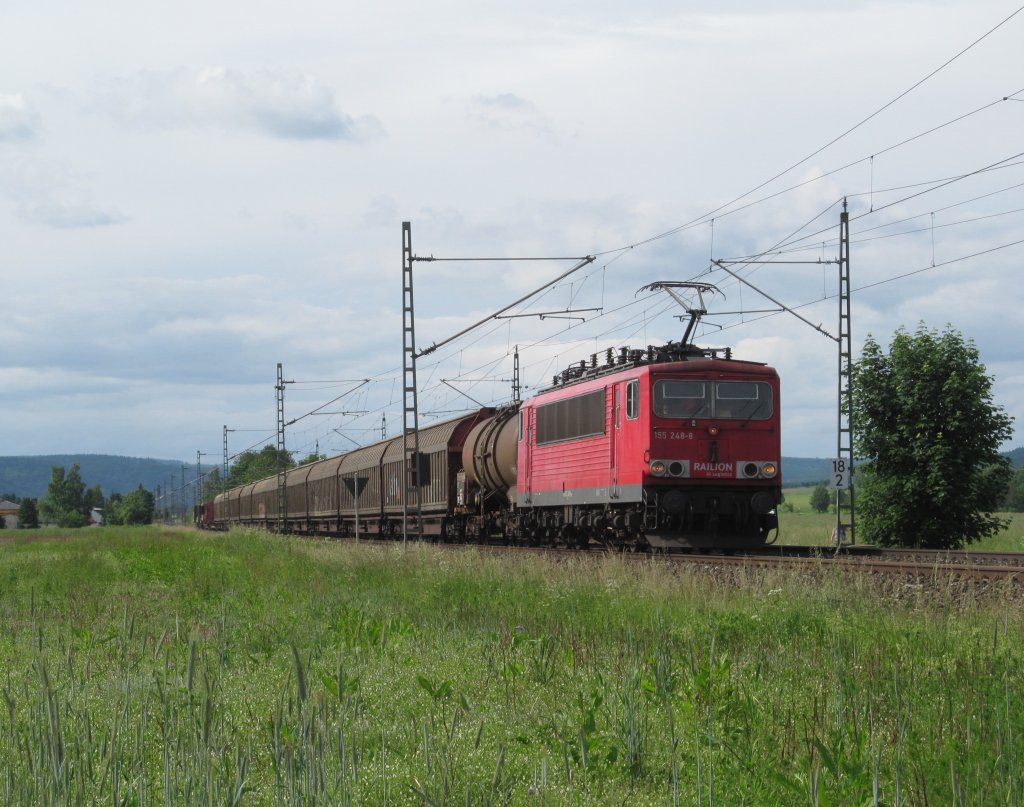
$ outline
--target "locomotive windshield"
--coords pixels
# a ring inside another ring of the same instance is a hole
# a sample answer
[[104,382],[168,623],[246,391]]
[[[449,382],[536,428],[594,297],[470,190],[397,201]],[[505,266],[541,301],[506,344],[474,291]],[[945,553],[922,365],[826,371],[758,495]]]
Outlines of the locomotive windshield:
[[662,417],[691,419],[696,418],[740,419],[764,420],[771,418],[773,411],[771,386],[766,382],[686,380],[662,379],[655,383],[653,393],[654,414]]

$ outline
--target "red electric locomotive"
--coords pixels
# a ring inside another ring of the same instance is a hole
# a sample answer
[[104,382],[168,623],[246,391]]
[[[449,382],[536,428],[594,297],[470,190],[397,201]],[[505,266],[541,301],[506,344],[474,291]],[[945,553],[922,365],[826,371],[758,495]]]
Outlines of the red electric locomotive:
[[656,546],[742,546],[763,544],[777,527],[776,506],[781,501],[779,405],[779,380],[775,371],[763,365],[720,357],[714,352],[672,345],[620,355],[622,364],[581,369],[580,375],[524,403],[521,410],[522,433],[518,453],[519,474],[516,497],[521,519],[533,508],[542,531],[557,525],[584,540],[604,536]]

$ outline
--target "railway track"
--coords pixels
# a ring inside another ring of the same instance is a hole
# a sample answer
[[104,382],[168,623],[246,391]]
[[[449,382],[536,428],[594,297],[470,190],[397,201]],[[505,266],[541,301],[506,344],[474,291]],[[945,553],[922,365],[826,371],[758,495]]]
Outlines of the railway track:
[[957,550],[885,549],[874,547],[851,547],[851,555],[866,555],[901,562],[917,562],[921,564],[952,565],[962,564],[969,565],[987,565],[1024,568],[1024,552],[1001,552]]
[[855,573],[896,576],[921,581],[973,580],[982,581],[1008,580],[1024,586],[1024,553],[958,552],[920,550],[884,550],[873,548],[837,552],[833,549],[817,547],[784,547],[776,552],[755,552],[720,556],[681,554],[673,555],[673,559],[693,563],[718,564],[725,567],[743,566],[819,570],[827,567]]
[[[774,546],[753,550],[721,552],[656,551],[650,552],[622,552],[621,557],[640,562],[652,560],[713,569],[771,568],[818,572],[830,568],[857,574],[888,575],[918,581],[987,581],[1008,580],[1018,585],[1024,585],[1024,553],[1010,553],[907,549],[885,549],[867,545],[836,548],[816,546]],[[556,547],[525,547],[483,543],[452,544],[438,543],[439,548],[471,548],[498,553],[517,552],[534,552],[556,557],[579,557],[604,551],[596,546],[584,550]],[[362,538],[360,542],[383,546],[394,546],[394,541]]]

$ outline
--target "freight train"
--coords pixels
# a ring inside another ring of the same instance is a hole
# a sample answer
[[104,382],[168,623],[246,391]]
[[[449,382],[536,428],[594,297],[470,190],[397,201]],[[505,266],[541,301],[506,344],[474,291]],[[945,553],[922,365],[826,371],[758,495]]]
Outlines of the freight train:
[[729,349],[701,349],[684,341],[638,350],[623,348],[578,363],[555,377],[553,385],[528,399],[505,407],[482,409],[419,429],[419,455],[407,462],[401,435],[331,458],[287,470],[282,488],[277,475],[221,494],[196,514],[202,526],[222,529],[234,524],[280,529],[296,534],[401,537],[405,534],[446,541],[626,548],[746,548],[769,544],[778,532],[777,507],[782,500],[779,376],[765,364],[733,359]]

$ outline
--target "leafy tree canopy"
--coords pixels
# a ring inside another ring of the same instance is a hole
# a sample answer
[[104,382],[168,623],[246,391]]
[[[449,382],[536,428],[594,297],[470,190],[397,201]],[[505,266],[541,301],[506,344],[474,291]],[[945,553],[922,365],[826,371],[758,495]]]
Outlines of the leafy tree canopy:
[[999,508],[1011,473],[1008,460],[998,455],[999,446],[1012,435],[1012,419],[992,401],[992,379],[986,374],[975,345],[949,326],[942,334],[921,324],[913,336],[901,328],[895,334],[887,354],[869,335],[861,359],[852,366],[855,450],[866,464],[860,467],[857,502],[860,538],[868,543],[935,548],[958,548],[999,530],[1004,524],[991,513]]
[[1017,468],[1014,472],[1004,502],[1004,509],[1013,512],[1024,512],[1024,468]]
[[267,445],[258,452],[246,451],[239,455],[230,469],[226,489],[230,489],[242,485],[248,484],[278,473],[279,468],[288,469],[295,466],[290,452],[284,451],[280,453],[275,446]]
[[821,513],[827,512],[832,500],[829,490],[824,484],[819,484],[813,490],[810,499],[810,505],[816,512]]
[[35,501],[30,498],[25,498],[20,501],[18,515],[18,524],[20,528],[31,529],[39,528],[39,516],[37,507]]
[[136,490],[122,496],[118,494],[112,495],[105,513],[107,523],[115,525],[140,525],[152,523],[155,509],[155,496],[140,484]]
[[105,503],[105,499],[100,485],[97,484],[85,490],[83,497],[83,509],[86,514],[90,513],[93,508],[103,509]]
[[51,477],[46,497],[40,502],[39,511],[44,519],[61,527],[76,528],[86,526],[89,522],[85,509],[85,487],[77,464],[73,464],[69,470],[59,466],[52,466]]

